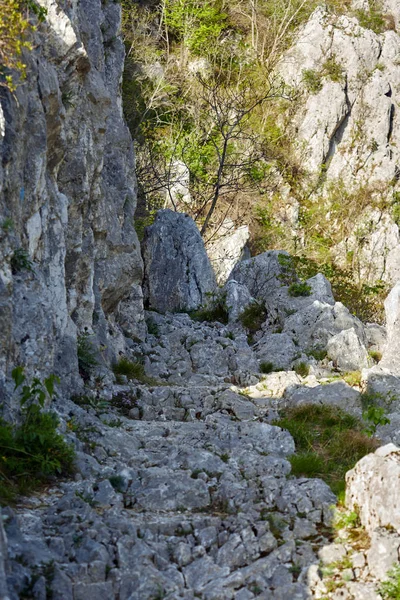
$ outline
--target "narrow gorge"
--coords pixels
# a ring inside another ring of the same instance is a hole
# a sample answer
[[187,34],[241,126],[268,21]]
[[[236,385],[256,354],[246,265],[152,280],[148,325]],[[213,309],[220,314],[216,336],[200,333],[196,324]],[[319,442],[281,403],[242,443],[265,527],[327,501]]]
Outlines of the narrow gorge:
[[0,600],[253,600],[388,600],[400,598],[400,301],[399,177],[400,3],[396,0],[238,2],[75,0],[0,0],[0,99]]

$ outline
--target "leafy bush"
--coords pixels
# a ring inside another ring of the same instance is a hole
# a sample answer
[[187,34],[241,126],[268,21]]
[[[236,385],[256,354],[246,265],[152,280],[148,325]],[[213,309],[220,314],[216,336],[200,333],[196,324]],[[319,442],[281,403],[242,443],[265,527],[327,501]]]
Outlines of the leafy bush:
[[88,380],[93,370],[98,364],[96,356],[96,351],[92,344],[90,340],[90,334],[85,333],[78,336],[77,345],[77,351],[79,372],[84,381]]
[[282,412],[282,419],[275,423],[291,432],[295,442],[297,453],[290,458],[293,474],[297,476],[304,476],[319,477],[325,480],[336,494],[343,492],[345,488],[345,474],[359,460],[365,455],[375,450],[378,445],[377,440],[371,439],[363,432],[364,427],[361,421],[336,407],[317,405],[304,405],[297,407],[290,408]]
[[377,406],[370,405],[367,409],[363,411],[362,415],[364,420],[367,422],[367,426],[365,430],[368,436],[374,436],[379,425],[380,426],[390,424],[390,419],[386,415],[385,408]]
[[337,61],[336,56],[332,56],[326,60],[323,65],[323,71],[324,75],[334,82],[343,82],[343,67]]
[[303,81],[308,91],[315,94],[321,91],[323,86],[321,74],[317,71],[312,69],[304,69],[302,73],[303,77]]
[[379,592],[384,600],[400,600],[400,565],[395,565],[392,570],[388,574],[388,579],[382,583],[380,587]]
[[362,28],[370,29],[378,34],[383,33],[387,28],[387,21],[383,12],[382,13],[382,8],[381,3],[376,1],[371,3],[372,5],[369,10],[360,9],[355,11],[355,13],[358,19],[360,24]]
[[22,60],[22,53],[24,49],[31,50],[33,45],[29,40],[30,33],[36,29],[29,21],[29,11],[35,14],[39,21],[43,21],[47,13],[46,9],[37,5],[34,0],[0,0],[0,58],[1,72],[4,77],[1,85],[8,87],[11,91],[15,91],[16,87],[16,77],[11,73],[6,71],[13,71],[17,72],[22,80],[26,77],[26,66]]
[[267,316],[265,305],[259,302],[253,302],[243,310],[239,317],[239,319],[243,326],[247,328],[251,332],[255,332],[259,330],[265,321]]
[[32,271],[32,263],[27,252],[23,248],[19,248],[14,251],[10,263],[12,272],[14,275],[23,270]]
[[296,297],[303,296],[307,296],[311,295],[312,289],[306,282],[299,282],[297,283],[292,283],[289,287],[288,292],[290,296]]
[[0,419],[0,503],[13,501],[18,494],[26,493],[31,491],[41,484],[56,476],[67,475],[73,471],[74,451],[57,431],[58,419],[53,413],[44,411],[45,401],[51,401],[54,395],[55,383],[59,381],[53,374],[42,382],[37,378],[33,379],[31,384],[27,385],[23,367],[16,367],[12,372],[16,391],[22,387],[20,394],[21,418],[19,425],[14,426]]

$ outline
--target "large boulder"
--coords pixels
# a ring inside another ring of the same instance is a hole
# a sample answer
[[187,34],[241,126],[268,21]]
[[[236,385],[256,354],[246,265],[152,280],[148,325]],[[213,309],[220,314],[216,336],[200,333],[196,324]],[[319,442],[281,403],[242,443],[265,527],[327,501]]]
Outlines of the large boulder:
[[341,371],[353,371],[362,369],[368,367],[368,354],[366,348],[360,340],[354,328],[352,328],[339,332],[328,341],[327,348],[328,356]]
[[206,303],[209,294],[215,290],[216,286],[215,276],[205,249],[201,236],[194,222],[188,215],[167,210],[158,211],[154,224],[146,229],[142,247],[145,271],[144,280],[144,298],[149,308],[163,313],[188,310],[193,310]]
[[207,251],[209,256],[219,284],[222,285],[226,282],[235,265],[242,259],[246,244],[250,236],[249,227],[246,225],[236,228],[231,219],[226,219],[223,223],[215,239],[207,245]]
[[387,342],[384,348],[383,356],[381,361],[380,366],[389,370],[392,375],[400,376],[400,281],[392,289],[385,302],[385,306],[387,333]]
[[383,527],[400,532],[400,448],[391,443],[378,449],[375,453],[367,455],[358,462],[354,468],[347,473],[346,478],[347,485],[346,494],[346,505],[349,509],[358,511],[362,525],[366,528],[367,532],[372,533],[377,527]]

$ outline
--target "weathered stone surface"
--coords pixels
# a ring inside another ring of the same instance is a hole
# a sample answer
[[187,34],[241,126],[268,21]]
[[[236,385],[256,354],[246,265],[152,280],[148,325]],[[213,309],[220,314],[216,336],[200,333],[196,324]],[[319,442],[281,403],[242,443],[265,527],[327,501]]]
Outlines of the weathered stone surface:
[[400,537],[397,533],[389,531],[383,528],[378,528],[372,532],[371,539],[371,546],[367,553],[368,565],[369,570],[373,577],[381,581],[382,581],[386,578],[388,573],[399,560]]
[[289,389],[285,394],[285,401],[290,406],[294,406],[306,404],[315,404],[333,406],[337,406],[347,412],[361,414],[361,394],[355,390],[343,381],[338,381],[323,385],[318,385],[315,387],[308,387],[304,386]]
[[[12,368],[17,362],[25,366],[29,374],[45,375],[51,372],[59,374],[67,390],[79,383],[76,349],[77,333],[94,330],[107,350],[104,356],[107,360],[115,359],[114,332],[109,330],[108,322],[117,320],[119,304],[128,298],[132,287],[140,283],[142,276],[142,262],[133,220],[136,201],[132,141],[121,112],[120,81],[123,67],[124,49],[120,36],[121,8],[113,3],[103,4],[98,0],[67,7],[57,0],[40,0],[48,12],[46,20],[35,33],[32,50],[23,59],[27,66],[27,80],[11,95],[2,87],[1,100],[0,154],[2,159],[0,174],[0,220],[11,219],[13,226],[0,232],[0,311],[2,322],[0,337],[0,394],[5,392],[6,382]],[[23,268],[13,274],[10,264],[13,254],[21,249],[27,252],[33,266],[31,271]],[[131,329],[143,336],[143,309],[140,302],[134,305]]]
[[327,346],[327,350],[328,356],[339,370],[344,371],[354,371],[363,369],[368,367],[368,354],[365,346],[361,343],[359,338],[356,333],[355,329],[351,328],[338,333],[329,340]]
[[223,291],[226,295],[225,303],[229,316],[229,321],[233,322],[237,321],[241,313],[255,300],[251,295],[246,285],[241,284],[232,279],[225,284]]
[[380,366],[389,370],[392,375],[399,376],[400,374],[400,361],[399,357],[400,347],[399,337],[400,325],[400,283],[397,283],[392,290],[385,301],[385,307],[387,334],[387,342],[384,348],[383,355]]
[[250,236],[249,227],[246,225],[236,228],[232,220],[226,218],[222,225],[219,229],[216,235],[207,246],[207,252],[216,275],[217,283],[221,285],[225,284],[235,266],[243,257],[244,249]]
[[6,572],[6,563],[8,554],[7,547],[7,541],[3,526],[3,516],[0,508],[0,600],[7,600],[9,599],[7,587]]
[[276,369],[289,370],[299,354],[298,347],[296,347],[291,337],[285,333],[265,334],[254,347],[256,355],[260,363],[272,363]]
[[145,236],[142,246],[145,270],[144,283],[144,297],[149,308],[164,313],[168,311],[193,310],[207,303],[208,295],[216,289],[216,280],[200,234],[193,220],[187,215],[174,212],[170,210],[163,210],[158,212],[154,224],[146,229]]
[[359,511],[361,521],[369,533],[379,527],[388,527],[400,532],[400,496],[399,492],[400,470],[400,449],[391,443],[378,449],[374,454],[370,454],[360,460],[354,468],[347,473],[346,480],[347,485],[346,496],[346,504],[350,509]]

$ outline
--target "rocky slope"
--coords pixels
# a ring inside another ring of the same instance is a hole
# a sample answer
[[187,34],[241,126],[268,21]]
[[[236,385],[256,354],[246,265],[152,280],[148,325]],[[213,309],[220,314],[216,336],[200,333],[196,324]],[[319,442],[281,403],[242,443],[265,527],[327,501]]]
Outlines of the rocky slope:
[[[392,446],[362,460],[349,477],[348,508],[362,502],[363,544],[353,542],[354,527],[342,526],[333,545],[332,506],[337,500],[323,480],[292,477],[289,458],[296,449],[291,434],[275,424],[280,408],[308,404],[339,406],[360,416],[362,403],[360,390],[337,378],[338,370],[329,359],[317,360],[304,353],[316,343],[320,346],[350,331],[354,335],[341,345],[355,361],[365,359],[356,352],[378,338],[332,298],[328,282],[321,276],[309,281],[311,296],[293,298],[279,275],[283,272],[275,251],[239,264],[236,275],[247,272],[248,295],[231,292],[247,285],[230,280],[226,300],[230,323],[198,322],[185,313],[146,313],[149,332],[144,342],[133,345],[127,355],[131,360],[143,357],[147,379],[141,383],[120,375],[118,383],[93,376],[87,383],[85,395],[70,400],[63,396],[54,404],[67,437],[77,450],[76,480],[61,483],[20,502],[15,509],[3,508],[4,531],[0,537],[0,567],[7,575],[2,597],[72,600],[93,598],[146,599],[164,598],[243,599],[369,598],[379,600],[379,586],[396,560],[399,536],[382,532],[382,526],[398,527],[391,499],[397,495],[392,479],[397,477],[398,448]],[[263,298],[270,314],[250,347],[245,330],[237,316],[251,300],[252,294]],[[287,369],[262,376],[259,365],[267,358],[295,365],[301,357],[310,364],[310,374],[303,377]],[[178,231],[181,217],[165,211],[147,235],[149,246],[175,221]],[[380,478],[379,517],[374,516],[372,501],[376,478]],[[175,282],[191,298],[189,289],[183,285],[188,273],[184,268]],[[393,430],[387,425],[379,430],[380,438],[390,441]],[[292,357],[290,343],[298,336],[298,356]],[[203,247],[201,253],[189,267],[207,259]],[[271,333],[279,321],[285,333]],[[169,274],[158,270],[158,284]],[[175,244],[176,256],[181,256],[182,248]],[[192,275],[202,276],[194,266]],[[328,564],[328,574],[319,564]]]
[[45,374],[54,372],[61,376],[66,387],[79,384],[76,337],[84,333],[96,334],[98,343],[103,345],[108,360],[125,347],[122,329],[128,335],[141,337],[145,332],[141,297],[142,260],[133,222],[136,199],[132,142],[122,116],[120,88],[125,49],[119,36],[121,22],[120,7],[117,3],[94,0],[68,2],[41,0],[40,5],[48,10],[45,23],[39,25],[33,40],[33,51],[24,56],[27,66],[28,80],[12,95],[1,87],[0,128],[0,226],[0,396],[6,394],[11,369],[16,363],[24,365],[30,373]]

